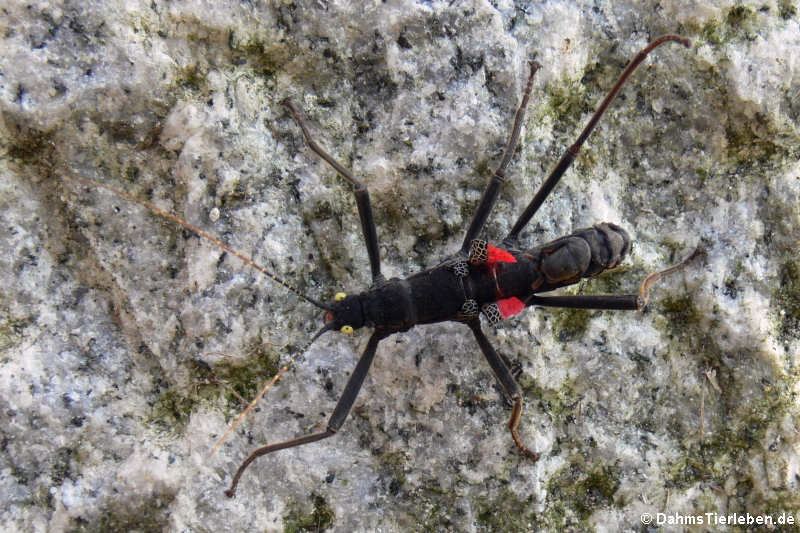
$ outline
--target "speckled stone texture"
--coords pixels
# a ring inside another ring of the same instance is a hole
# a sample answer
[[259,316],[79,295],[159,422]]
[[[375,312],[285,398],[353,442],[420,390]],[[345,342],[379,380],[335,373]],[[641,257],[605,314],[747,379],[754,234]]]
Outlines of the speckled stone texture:
[[[797,2],[579,2],[302,0],[262,2],[11,2],[0,8],[0,246],[0,426],[0,521],[5,531],[639,531],[641,515],[800,514],[800,409],[797,402],[800,341],[800,131],[800,31]],[[505,426],[509,411],[468,329],[458,323],[421,327],[384,341],[349,420],[335,438],[261,458],[246,472],[234,501],[222,495],[237,466],[255,446],[300,435],[326,422],[369,334],[328,334],[315,343],[212,457],[212,446],[256,392],[322,326],[320,312],[230,255],[127,200],[65,178],[83,176],[113,185],[199,225],[317,299],[368,288],[371,275],[349,186],[305,147],[300,130],[279,102],[289,96],[308,117],[315,137],[370,187],[385,275],[402,277],[435,264],[458,248],[476,203],[507,138],[531,57],[541,62],[517,154],[483,237],[498,243],[631,56],[663,32],[686,35],[692,46],[663,45],[637,70],[556,190],[521,237],[533,246],[601,220],[623,225],[634,239],[633,252],[620,269],[571,289],[584,294],[634,292],[646,273],[666,267],[703,244],[707,257],[657,286],[646,313],[531,309],[486,331],[496,348],[518,364],[526,403],[520,428],[523,440],[543,455],[535,465],[517,451]]]

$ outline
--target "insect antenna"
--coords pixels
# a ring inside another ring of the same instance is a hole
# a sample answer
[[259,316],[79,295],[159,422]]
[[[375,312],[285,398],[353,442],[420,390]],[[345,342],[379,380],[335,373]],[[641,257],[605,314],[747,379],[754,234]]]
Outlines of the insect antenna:
[[[88,178],[80,176],[63,176],[65,180],[83,184],[106,190],[114,194],[143,206],[150,211],[187,229],[196,235],[209,241],[262,273],[277,283],[308,302],[324,310],[333,310],[330,306],[306,295],[249,257],[227,245],[219,239],[168,211],[160,208],[150,202],[138,198],[124,191],[107,184]],[[299,351],[297,356],[292,356],[266,384],[215,445],[210,455],[212,456],[266,393],[292,365],[297,358],[305,353],[314,341],[326,332],[334,328],[336,324],[330,321],[318,331]]]
[[213,447],[209,457],[213,456],[222,445],[241,423],[245,417],[257,404],[266,393],[292,365],[297,357],[304,355],[314,341],[324,333],[334,328],[336,323],[329,322],[314,335],[299,351],[297,356],[292,356],[264,386],[245,409],[239,415]]
[[177,224],[187,229],[196,235],[209,241],[228,253],[238,258],[246,264],[259,271],[277,283],[311,304],[321,309],[331,311],[331,307],[303,293],[291,284],[285,281],[249,257],[227,245],[219,239],[168,211],[160,208],[152,203],[138,198],[124,191],[107,184],[88,178],[80,176],[62,176],[65,180],[84,184],[106,190],[116,195],[136,203],[146,208],[152,212]]

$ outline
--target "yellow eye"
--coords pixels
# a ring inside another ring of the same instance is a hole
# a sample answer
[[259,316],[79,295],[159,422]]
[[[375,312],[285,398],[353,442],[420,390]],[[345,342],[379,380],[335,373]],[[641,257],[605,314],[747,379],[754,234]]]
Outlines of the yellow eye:
[[340,330],[340,332],[344,334],[348,334],[348,335],[353,333],[353,327],[349,325],[344,325]]
[[335,295],[334,300],[337,302],[341,301],[345,299],[347,295],[343,292],[340,292]]

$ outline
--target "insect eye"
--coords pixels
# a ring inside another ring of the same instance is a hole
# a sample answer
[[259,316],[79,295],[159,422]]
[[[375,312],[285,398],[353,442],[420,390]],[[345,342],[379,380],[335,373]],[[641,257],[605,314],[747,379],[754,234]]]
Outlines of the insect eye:
[[337,302],[341,301],[345,299],[347,295],[343,292],[336,293],[334,300]]
[[341,333],[346,334],[352,334],[354,330],[353,331],[353,327],[349,325],[344,325],[340,330]]

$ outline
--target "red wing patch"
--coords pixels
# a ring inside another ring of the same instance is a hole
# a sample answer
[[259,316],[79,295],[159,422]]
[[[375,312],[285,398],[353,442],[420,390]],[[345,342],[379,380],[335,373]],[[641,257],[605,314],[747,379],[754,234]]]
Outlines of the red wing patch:
[[512,254],[505,250],[496,247],[488,243],[488,256],[487,261],[491,266],[493,263],[502,262],[513,263],[517,262],[515,258]]
[[513,316],[521,312],[525,308],[525,304],[519,299],[514,297],[498,300],[496,303],[503,319]]

